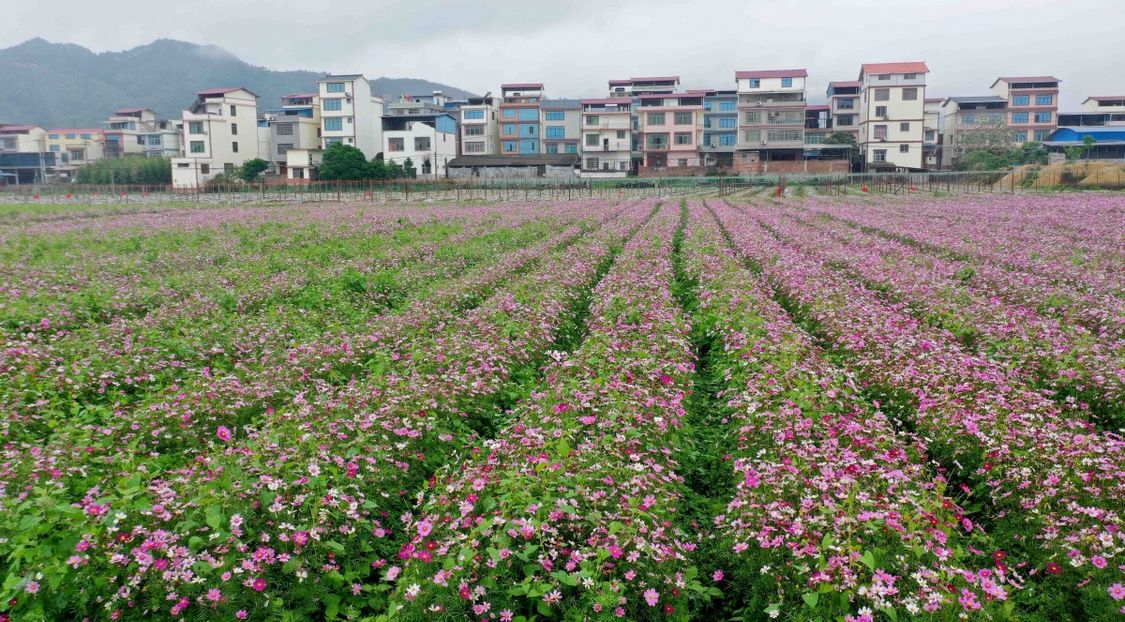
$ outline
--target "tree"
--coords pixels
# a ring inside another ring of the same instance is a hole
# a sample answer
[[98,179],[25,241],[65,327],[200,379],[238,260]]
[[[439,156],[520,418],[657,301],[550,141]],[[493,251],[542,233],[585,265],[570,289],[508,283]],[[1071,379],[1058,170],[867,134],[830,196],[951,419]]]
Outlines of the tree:
[[355,147],[338,143],[329,146],[325,151],[319,171],[319,178],[323,180],[348,180],[367,179],[372,177],[372,167],[368,162],[362,151]]
[[417,172],[414,164],[411,158],[407,157],[404,161],[402,167],[406,177],[412,178],[416,177]]
[[847,154],[850,164],[851,170],[858,170],[862,168],[862,155],[857,143],[854,135],[849,132],[843,131],[835,131],[824,140],[824,144],[845,144],[851,146]]
[[1085,159],[1091,151],[1095,148],[1097,141],[1093,136],[1088,135],[1083,138],[1082,145],[1069,147],[1066,150],[1066,156],[1068,160]]
[[270,168],[269,162],[259,158],[255,158],[245,162],[238,168],[237,175],[240,179],[246,182],[251,182],[258,178],[264,172]]
[[171,184],[171,161],[165,157],[151,158],[139,156],[128,156],[114,159],[109,158],[96,161],[79,168],[76,173],[76,182],[86,184]]

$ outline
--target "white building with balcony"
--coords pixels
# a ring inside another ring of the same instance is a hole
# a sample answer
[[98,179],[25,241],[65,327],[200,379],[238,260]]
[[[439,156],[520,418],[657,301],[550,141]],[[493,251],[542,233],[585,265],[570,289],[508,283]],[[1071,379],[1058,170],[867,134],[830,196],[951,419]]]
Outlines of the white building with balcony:
[[449,113],[416,111],[412,114],[382,116],[382,129],[384,162],[403,165],[409,158],[419,178],[437,179],[446,176],[446,165],[457,156],[457,120]]
[[794,161],[803,159],[805,143],[804,137],[806,98],[805,93],[807,70],[802,68],[790,69],[738,71],[735,75],[738,100],[738,134],[736,146],[740,158],[751,161]]
[[494,155],[499,153],[499,126],[498,121],[499,99],[487,94],[482,97],[469,98],[460,108],[460,153],[467,156]]
[[[309,93],[292,93],[281,98],[282,109],[270,112],[269,131],[269,143],[270,155],[268,159],[275,163],[278,175],[290,179],[288,171],[289,165],[288,152],[292,150],[319,150],[321,133],[320,101],[319,93]],[[301,163],[308,159],[304,156]]]
[[181,129],[177,121],[158,119],[156,113],[146,108],[126,108],[115,111],[105,123],[105,157],[114,158],[132,155],[140,155],[148,157],[175,157],[181,155]]
[[184,156],[172,159],[173,185],[178,188],[200,188],[221,172],[231,172],[247,160],[263,157],[259,150],[257,95],[244,87],[208,89],[197,93],[197,100],[190,109],[183,112],[183,131],[182,142],[185,148]]
[[581,157],[580,176],[585,177],[626,177],[631,167],[632,153],[632,99],[628,97],[612,97],[596,99],[584,99],[580,101],[581,111]]
[[863,63],[859,76],[861,84],[860,99],[860,127],[858,142],[867,168],[896,167],[920,170],[924,168],[924,139],[926,87],[926,74],[930,71],[924,62]]
[[383,142],[381,118],[384,112],[384,104],[382,99],[373,95],[370,84],[362,74],[328,75],[318,81],[318,94],[320,99],[321,131],[321,145],[323,149],[335,143],[346,144],[360,149],[369,160],[381,151]]

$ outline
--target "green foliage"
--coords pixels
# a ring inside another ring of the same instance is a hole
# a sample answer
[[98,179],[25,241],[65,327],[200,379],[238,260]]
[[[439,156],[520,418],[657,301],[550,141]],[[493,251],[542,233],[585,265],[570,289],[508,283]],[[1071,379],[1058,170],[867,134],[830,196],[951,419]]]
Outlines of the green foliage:
[[862,166],[862,155],[855,138],[850,132],[841,131],[837,131],[828,136],[824,141],[824,144],[846,144],[851,146],[848,152],[848,158],[854,171]]
[[117,159],[104,159],[93,162],[77,170],[76,182],[86,184],[171,184],[171,161],[166,158],[150,158],[135,156],[128,156]]
[[260,158],[254,158],[243,163],[237,170],[237,175],[242,181],[251,182],[255,180],[264,172],[269,169],[270,165],[267,161]]
[[1048,160],[1048,152],[1045,146],[1039,142],[1032,141],[1017,147],[1008,146],[981,148],[968,151],[961,157],[956,168],[960,170],[979,171],[990,171],[1001,170],[1014,166],[1029,164],[1046,164]]
[[331,145],[325,150],[323,159],[319,172],[319,178],[323,180],[356,180],[372,178],[373,174],[371,164],[366,159],[362,151],[352,146],[337,143]]
[[1082,145],[1069,147],[1066,150],[1066,156],[1068,160],[1085,159],[1091,151],[1095,148],[1097,141],[1093,136],[1087,136],[1082,140]]

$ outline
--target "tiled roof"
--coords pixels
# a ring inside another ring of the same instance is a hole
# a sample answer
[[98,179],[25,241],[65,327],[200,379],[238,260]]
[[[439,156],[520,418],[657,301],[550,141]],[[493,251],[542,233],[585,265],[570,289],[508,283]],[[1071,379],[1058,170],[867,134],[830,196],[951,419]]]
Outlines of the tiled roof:
[[848,87],[861,87],[863,82],[857,81],[832,81],[828,83],[830,87],[839,87],[843,88]]
[[35,125],[5,125],[0,127],[0,132],[6,133],[11,132],[26,132],[35,129],[43,129],[39,126]]
[[583,99],[579,102],[584,105],[591,104],[596,105],[601,104],[606,105],[610,105],[614,104],[619,105],[627,105],[631,104],[631,99],[627,97],[612,97],[608,98]]
[[997,83],[1002,81],[1010,83],[1015,82],[1061,82],[1058,78],[1051,76],[1011,76],[1009,77],[999,77],[994,81],[993,86]]
[[807,69],[802,68],[797,69],[761,70],[736,71],[735,75],[736,79],[766,78],[808,77]]
[[257,94],[244,87],[220,87],[218,88],[213,88],[204,90],[197,92],[197,95],[202,97],[218,95],[223,95],[238,90],[243,90],[258,98]]
[[929,69],[923,61],[911,61],[909,62],[875,63],[862,63],[861,74],[883,74],[906,73],[928,73]]

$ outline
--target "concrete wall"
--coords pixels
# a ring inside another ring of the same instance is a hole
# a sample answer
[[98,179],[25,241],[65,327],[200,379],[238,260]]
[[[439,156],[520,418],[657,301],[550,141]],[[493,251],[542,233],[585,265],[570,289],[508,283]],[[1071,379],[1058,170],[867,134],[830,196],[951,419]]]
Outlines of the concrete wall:
[[[448,177],[456,179],[523,179],[541,177],[538,173],[538,167],[476,167],[477,175],[474,175],[474,168],[466,167],[448,168]],[[568,166],[547,166],[542,177],[553,179],[573,179],[577,177],[575,168]]]

